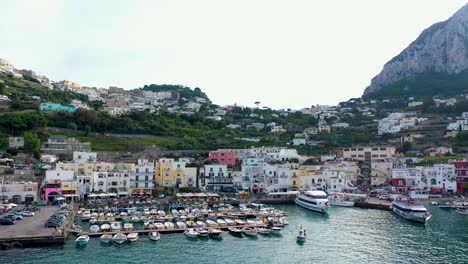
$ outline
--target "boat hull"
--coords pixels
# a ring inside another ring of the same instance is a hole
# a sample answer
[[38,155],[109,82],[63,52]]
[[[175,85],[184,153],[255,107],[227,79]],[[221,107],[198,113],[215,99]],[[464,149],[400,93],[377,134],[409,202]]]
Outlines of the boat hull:
[[394,213],[403,218],[410,221],[421,223],[426,223],[431,219],[432,215],[424,216],[419,216],[407,213],[394,207],[392,210]]
[[330,200],[329,199],[330,205],[334,206],[349,207],[354,207],[354,202],[350,201],[338,201]]
[[303,202],[296,198],[294,203],[304,208],[312,211],[319,212],[325,214],[329,213],[328,212],[329,207],[321,206],[316,206],[309,204]]

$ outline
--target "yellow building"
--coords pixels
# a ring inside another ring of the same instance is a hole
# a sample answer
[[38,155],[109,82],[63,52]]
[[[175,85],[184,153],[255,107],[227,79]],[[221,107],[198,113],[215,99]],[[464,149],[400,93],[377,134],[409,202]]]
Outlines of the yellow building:
[[162,158],[155,162],[155,187],[158,191],[162,191],[167,188],[175,188],[192,187],[196,187],[196,180],[197,168],[193,167],[185,167],[189,163],[189,159],[179,159],[177,162],[173,159]]
[[98,172],[112,171],[123,170],[131,170],[135,165],[132,163],[114,163],[100,162],[96,163],[88,162],[61,162],[56,164],[56,170],[73,170],[75,178],[78,176],[93,176],[93,172],[97,171]]
[[61,184],[62,196],[70,199],[71,200],[75,200],[79,197],[78,190],[78,182],[75,180],[71,181],[62,181]]

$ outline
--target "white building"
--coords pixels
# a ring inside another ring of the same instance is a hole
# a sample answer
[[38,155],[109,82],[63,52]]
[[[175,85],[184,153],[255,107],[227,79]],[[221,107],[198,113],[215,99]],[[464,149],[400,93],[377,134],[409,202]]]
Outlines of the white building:
[[154,187],[154,168],[155,170],[154,162],[150,162],[145,159],[139,159],[137,164],[133,167],[130,173],[130,188],[132,193],[142,193],[151,194]]
[[73,161],[76,162],[93,162],[97,161],[97,153],[95,152],[73,152]]
[[92,182],[93,188],[92,188],[94,192],[108,192],[112,193],[121,194],[126,193],[129,187],[130,183],[130,172],[124,170],[122,171],[117,171],[93,172],[93,178]]

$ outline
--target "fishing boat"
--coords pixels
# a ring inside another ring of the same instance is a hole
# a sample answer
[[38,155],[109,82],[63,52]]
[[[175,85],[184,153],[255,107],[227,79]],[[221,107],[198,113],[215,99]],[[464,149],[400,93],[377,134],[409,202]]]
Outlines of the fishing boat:
[[186,230],[185,229],[184,233],[187,237],[191,238],[195,238],[200,234],[192,228],[190,228]]
[[212,220],[206,220],[206,223],[208,227],[218,227],[218,223]]
[[198,236],[201,237],[208,237],[209,233],[209,231],[201,228],[195,230],[198,232]]
[[279,227],[271,227],[272,233],[272,234],[277,235],[282,235],[283,228]]
[[231,228],[228,228],[230,234],[234,236],[242,237],[242,233],[243,233],[242,229],[237,228],[233,227],[229,227]]
[[308,235],[305,229],[301,229],[298,234],[296,238],[297,238],[297,242],[305,242],[308,237]]
[[221,219],[217,219],[216,222],[221,226],[226,226],[227,224],[225,220]]
[[124,223],[123,226],[123,230],[125,231],[129,231],[133,230],[133,224],[131,223]]
[[459,208],[455,210],[456,213],[464,215],[468,215],[468,208]]
[[85,245],[89,242],[89,238],[90,239],[88,235],[82,235],[75,239],[76,245],[80,246]]
[[166,229],[174,229],[174,224],[171,222],[165,222],[164,224]]
[[94,225],[90,226],[90,231],[91,233],[95,233],[99,232],[100,229],[98,225]]
[[161,240],[160,239],[160,233],[156,231],[152,231],[154,232],[150,232],[148,235],[150,240],[155,241]]
[[111,230],[111,226],[108,224],[102,224],[101,227],[100,227],[103,232],[110,231]]
[[165,227],[164,223],[161,223],[157,222],[153,225],[155,225],[155,228],[161,230],[161,229],[165,229]]
[[111,243],[113,238],[112,235],[108,234],[105,234],[100,236],[100,240],[101,242],[106,244]]
[[138,240],[139,234],[135,232],[133,233],[129,233],[127,236],[127,240],[131,242],[134,242]]
[[114,235],[112,239],[113,241],[114,242],[118,244],[122,244],[127,241],[127,236],[125,234],[121,233],[118,233]]
[[155,227],[155,221],[153,220],[147,220],[149,221],[145,221],[144,224],[145,229],[154,229]]
[[185,222],[179,221],[177,223],[176,221],[177,228],[181,229],[184,228],[184,229],[188,227],[187,226]]
[[121,226],[120,222],[115,221],[113,222],[112,222],[110,226],[111,226],[111,230],[114,231],[119,231],[121,230]]
[[257,236],[258,232],[256,228],[250,227],[244,227],[242,230],[243,234],[247,235],[248,236],[254,237]]
[[352,207],[354,206],[354,202],[352,201],[346,200],[346,198],[343,193],[331,193],[329,197],[329,201],[330,205],[337,206],[348,207]]
[[325,192],[316,190],[310,190],[312,191],[307,191],[299,193],[295,200],[295,203],[300,206],[309,210],[318,212],[323,213],[327,213],[329,208],[329,202],[327,194]]
[[426,223],[430,220],[432,216],[423,205],[418,204],[408,201],[394,201],[392,204],[392,211],[398,215],[408,220],[422,223]]
[[270,235],[272,232],[272,230],[270,229],[261,227],[261,228],[256,229],[258,230],[258,234],[266,235]]
[[209,230],[209,236],[213,238],[222,238],[222,234],[224,233],[222,230],[213,228]]

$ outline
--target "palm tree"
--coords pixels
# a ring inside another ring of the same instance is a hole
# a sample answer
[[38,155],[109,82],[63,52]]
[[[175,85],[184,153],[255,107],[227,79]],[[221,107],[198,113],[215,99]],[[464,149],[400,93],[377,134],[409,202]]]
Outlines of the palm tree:
[[261,102],[257,101],[253,103],[257,106],[257,110],[258,109]]

